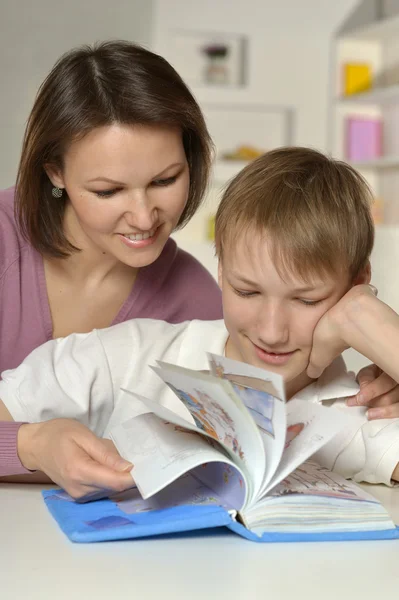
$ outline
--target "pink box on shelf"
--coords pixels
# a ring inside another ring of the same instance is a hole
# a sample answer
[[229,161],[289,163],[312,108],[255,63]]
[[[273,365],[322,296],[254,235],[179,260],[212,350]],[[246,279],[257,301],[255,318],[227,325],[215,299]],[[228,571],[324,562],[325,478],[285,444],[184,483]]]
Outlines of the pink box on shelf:
[[351,162],[359,162],[376,159],[382,155],[382,123],[381,119],[364,117],[348,117],[346,121],[346,132],[345,147],[346,159]]

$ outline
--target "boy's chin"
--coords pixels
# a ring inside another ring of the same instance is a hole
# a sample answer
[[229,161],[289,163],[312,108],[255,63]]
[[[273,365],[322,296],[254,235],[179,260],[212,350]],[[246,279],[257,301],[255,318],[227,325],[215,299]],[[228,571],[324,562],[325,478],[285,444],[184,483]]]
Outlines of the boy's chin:
[[255,366],[259,366],[266,370],[282,376],[285,386],[287,390],[293,388],[297,391],[301,389],[307,385],[312,381],[307,375],[307,363],[305,366],[301,365],[296,368],[290,368],[290,365],[286,365],[282,367],[279,367],[267,365],[259,365],[259,363]]

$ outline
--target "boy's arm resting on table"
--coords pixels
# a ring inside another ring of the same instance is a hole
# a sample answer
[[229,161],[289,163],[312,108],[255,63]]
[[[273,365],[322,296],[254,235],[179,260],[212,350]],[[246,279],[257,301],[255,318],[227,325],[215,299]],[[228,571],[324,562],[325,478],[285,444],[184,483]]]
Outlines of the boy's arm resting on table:
[[[350,346],[374,362],[390,377],[399,382],[399,363],[397,359],[397,349],[399,345],[399,316],[389,306],[377,299],[370,286],[366,285],[354,286],[332,309],[323,315],[316,327],[313,338],[313,344],[308,371],[309,376],[318,377],[337,355]],[[357,481],[392,484],[392,480],[399,480],[399,419],[391,419],[367,420],[366,407],[347,407],[344,400],[336,400],[333,407],[350,410],[355,421],[350,426],[319,451],[315,457],[323,465]]]

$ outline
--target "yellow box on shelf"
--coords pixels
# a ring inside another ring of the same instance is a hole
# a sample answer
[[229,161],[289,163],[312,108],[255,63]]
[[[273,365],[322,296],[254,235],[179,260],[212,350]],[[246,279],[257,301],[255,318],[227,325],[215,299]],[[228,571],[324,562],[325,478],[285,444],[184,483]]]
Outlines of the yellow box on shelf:
[[343,65],[344,81],[344,95],[346,96],[359,93],[372,89],[372,73],[370,65],[366,63],[346,63]]

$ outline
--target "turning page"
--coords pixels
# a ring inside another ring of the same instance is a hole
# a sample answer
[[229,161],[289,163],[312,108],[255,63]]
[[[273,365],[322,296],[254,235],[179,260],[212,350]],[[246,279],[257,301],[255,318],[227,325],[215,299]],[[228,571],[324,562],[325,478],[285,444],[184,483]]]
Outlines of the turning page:
[[226,380],[230,382],[235,392],[240,398],[258,427],[263,443],[265,458],[265,468],[263,480],[258,495],[274,474],[280,462],[284,449],[286,438],[287,421],[284,384],[281,376],[247,364],[208,353],[210,369],[213,375]]
[[[204,485],[211,486],[215,495],[237,502],[242,507],[246,502],[250,486],[245,473],[230,459],[217,442],[201,433],[192,425],[186,422],[167,408],[137,395],[137,401],[147,406],[148,411],[153,408],[158,412],[148,412],[135,417],[114,428],[110,436],[121,455],[132,462],[134,466],[132,473],[136,485],[144,500],[153,496],[188,472],[193,471],[197,467],[201,467],[196,476]],[[133,396],[135,394],[125,391]]]
[[335,436],[348,422],[351,418],[347,412],[332,410],[324,406],[304,400],[294,399],[287,403],[287,421],[286,440],[282,456],[275,474],[261,492],[262,496],[275,486]]
[[190,412],[198,428],[221,444],[231,458],[241,470],[248,473],[251,486],[249,494],[250,499],[256,496],[262,484],[265,468],[265,456],[262,439],[258,429],[239,397],[235,394],[230,383],[206,373],[186,369],[164,363],[159,363],[160,367],[153,370],[162,378],[180,399]]

